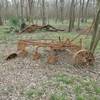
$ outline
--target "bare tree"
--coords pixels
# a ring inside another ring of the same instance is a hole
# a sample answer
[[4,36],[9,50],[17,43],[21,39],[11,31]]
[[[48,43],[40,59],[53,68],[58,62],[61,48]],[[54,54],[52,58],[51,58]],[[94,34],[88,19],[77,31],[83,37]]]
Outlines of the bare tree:
[[42,0],[42,25],[46,25],[46,19],[45,6],[45,0]]
[[63,22],[64,18],[63,20],[64,12],[63,14],[64,10],[64,0],[60,0],[60,19],[63,24]]
[[33,19],[32,16],[33,18],[32,14],[33,2],[33,0],[28,0],[29,13],[29,22],[33,22]]
[[1,0],[0,1],[0,25],[2,25],[3,24],[2,19],[1,11],[2,7],[2,3]]
[[41,8],[41,0],[37,0],[37,2],[36,9],[40,9],[37,11],[36,20],[36,24],[38,23],[38,19],[39,21],[41,14],[42,16],[41,12],[42,12],[40,8]]
[[85,11],[85,17],[86,15],[85,20],[86,23],[87,21],[87,17],[88,9],[89,1],[91,0],[87,0]]
[[81,21],[83,24],[84,20],[84,10],[85,0],[82,0],[82,10]]
[[58,9],[58,0],[56,0],[56,4],[55,2],[56,8],[56,24],[57,22],[59,17],[58,12],[59,14]]
[[[49,11],[49,7],[50,7],[49,4],[49,2],[47,2],[46,5],[47,10]],[[49,12],[47,14],[47,19],[48,17],[47,22],[49,25]]]
[[78,17],[78,28],[76,29],[80,30],[80,24],[81,12],[81,0],[80,1],[80,2],[79,6],[80,4],[79,8]]
[[21,23],[24,23],[24,13],[23,8],[24,4],[24,0],[20,0],[20,4],[21,12],[20,11],[21,15]]
[[19,15],[19,8],[18,10],[19,6],[19,0],[12,0],[12,2],[15,8],[17,18]]
[[71,32],[74,26],[75,16],[75,0],[72,0],[71,3],[70,9],[70,13],[69,18],[70,16],[69,23],[69,27],[68,32]]
[[94,53],[97,46],[99,42],[100,38],[100,31],[99,27],[100,19],[100,0],[97,0],[97,15],[95,20],[94,29],[93,35],[91,41],[90,50],[93,54]]
[[24,4],[25,0],[20,0],[21,12],[21,27],[20,25],[21,29],[24,29],[26,26],[24,19],[24,11],[23,7],[24,9]]
[[8,0],[4,0],[5,10],[5,23],[7,21],[8,17]]
[[[67,21],[69,19],[70,19],[69,24],[69,31],[71,31],[74,27],[74,23],[77,15],[78,19],[78,21],[77,25],[79,29],[81,23],[80,22],[82,17],[82,20],[85,19],[87,20],[89,18],[86,16],[90,16],[88,17],[93,18],[95,14],[95,10],[94,9],[95,5],[92,4],[94,4],[93,1],[95,0],[1,0],[3,2],[3,6],[0,10],[2,14],[1,16],[4,17],[1,19],[5,20],[4,19],[8,20],[9,17],[14,16],[20,17],[22,22],[26,19],[31,22],[34,20],[32,19],[36,19],[36,21],[37,23],[39,19],[41,20],[42,18],[42,24],[47,24],[47,20],[49,24],[49,19],[56,19],[55,20],[56,23],[59,19],[63,24],[64,22],[65,17]],[[76,6],[76,1],[77,1],[78,4]],[[71,1],[71,5],[70,7],[70,3]],[[77,6],[77,10],[75,9]]]
[[[28,8],[30,8],[26,5],[25,5],[24,9],[25,7],[25,16],[27,23],[29,20],[29,12]],[[26,0],[26,4],[27,4],[29,4],[27,2],[29,1]]]

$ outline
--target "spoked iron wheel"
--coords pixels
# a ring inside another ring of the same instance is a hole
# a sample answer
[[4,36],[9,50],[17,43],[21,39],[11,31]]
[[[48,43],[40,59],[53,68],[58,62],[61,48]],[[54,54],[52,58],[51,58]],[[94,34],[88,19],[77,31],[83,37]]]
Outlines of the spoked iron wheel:
[[79,50],[79,51],[75,53],[73,57],[74,63],[74,65],[81,65],[86,66],[93,65],[95,61],[94,55],[89,51],[87,50]]

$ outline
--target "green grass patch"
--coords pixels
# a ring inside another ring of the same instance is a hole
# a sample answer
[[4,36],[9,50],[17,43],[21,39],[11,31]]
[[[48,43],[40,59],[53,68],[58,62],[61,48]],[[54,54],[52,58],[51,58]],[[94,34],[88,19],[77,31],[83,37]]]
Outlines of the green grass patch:
[[83,96],[79,95],[77,97],[76,95],[76,100],[86,100]]
[[67,95],[62,94],[60,95],[56,94],[52,94],[50,98],[50,100],[68,100],[66,96]]
[[42,91],[35,89],[30,89],[26,91],[25,91],[24,95],[30,100],[30,99],[39,97],[39,96],[43,95],[43,91]]
[[96,94],[99,94],[100,96],[100,87],[94,87]]
[[46,95],[51,99],[49,100],[70,100],[73,98],[69,95],[72,94],[70,95],[74,95],[75,100],[99,100],[100,98],[99,93],[100,95],[100,89],[96,83],[96,81],[87,77],[73,76],[72,78],[72,75],[69,75],[61,74],[60,73],[56,75],[49,79],[49,80],[42,83],[41,83],[40,87],[38,87],[33,89],[31,88],[25,90],[27,91],[24,91],[25,94],[29,100],[34,99],[38,97],[39,98],[45,94]]
[[68,77],[65,75],[58,75],[56,78],[57,81],[60,82],[64,83],[65,84],[73,84],[74,82],[74,78],[72,77]]

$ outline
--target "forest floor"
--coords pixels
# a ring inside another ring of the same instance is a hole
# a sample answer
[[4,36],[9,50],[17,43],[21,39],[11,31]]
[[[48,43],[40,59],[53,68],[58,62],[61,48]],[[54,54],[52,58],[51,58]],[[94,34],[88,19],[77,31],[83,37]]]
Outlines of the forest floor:
[[[72,38],[76,36],[77,34],[73,32],[72,33],[62,32],[55,33],[55,32],[38,32],[31,34],[25,34],[17,35],[14,33],[7,33],[7,27],[0,27],[0,100],[100,100],[100,52],[99,54],[100,49],[100,45],[97,47],[95,55],[96,59],[96,62],[94,66],[91,66],[87,68],[83,68],[75,67],[69,64],[65,61],[61,61],[61,62],[54,65],[47,64],[45,59],[45,52],[41,51],[43,55],[43,58],[42,58],[36,62],[32,60],[31,52],[32,50],[30,47],[30,53],[27,58],[22,58],[20,57],[9,61],[5,61],[6,56],[10,54],[11,53],[16,51],[16,43],[21,39],[58,39],[59,35],[63,40],[63,38],[68,37]],[[89,46],[91,36],[88,36],[88,38],[84,38],[87,37],[83,35],[80,37],[84,39],[84,45],[87,49]]]

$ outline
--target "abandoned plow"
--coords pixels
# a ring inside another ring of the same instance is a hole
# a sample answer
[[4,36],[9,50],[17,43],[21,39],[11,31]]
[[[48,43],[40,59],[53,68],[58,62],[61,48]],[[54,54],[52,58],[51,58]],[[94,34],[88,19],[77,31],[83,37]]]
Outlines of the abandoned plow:
[[50,25],[42,25],[44,26],[40,25],[33,24],[33,25],[28,26],[23,29],[19,32],[19,34],[24,33],[31,33],[36,31],[40,31],[43,30],[52,32],[65,31],[61,29],[58,29]]
[[[59,57],[62,57],[58,55],[60,54],[56,52],[60,52],[60,53],[64,51],[68,52],[70,54],[72,63],[74,65],[85,65],[83,66],[93,65],[95,60],[94,55],[89,51],[83,48],[82,44],[82,40],[80,39],[79,45],[77,45],[70,40],[71,39],[66,39],[65,41],[61,41],[49,40],[20,40],[18,43],[17,48],[17,52],[18,56],[26,57],[28,53],[27,48],[27,47],[31,45],[32,46],[35,48],[35,51],[33,51],[33,60],[37,60],[41,58],[41,54],[39,52],[39,48],[46,48],[49,52],[49,53],[47,57],[47,63],[52,64],[54,64],[59,61]],[[12,53],[12,55],[8,56],[8,58],[12,58],[9,56],[12,56],[13,59],[13,55],[15,57]],[[66,54],[65,56],[67,56]]]

